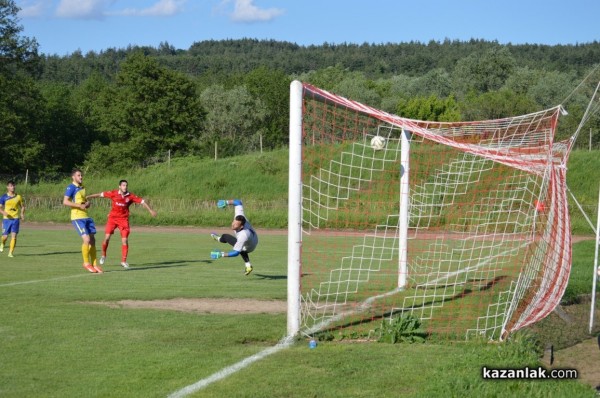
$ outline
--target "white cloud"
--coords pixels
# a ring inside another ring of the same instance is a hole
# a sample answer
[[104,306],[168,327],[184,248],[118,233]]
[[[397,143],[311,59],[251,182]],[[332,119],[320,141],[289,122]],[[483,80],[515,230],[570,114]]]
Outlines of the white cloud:
[[20,18],[30,18],[39,17],[43,15],[45,10],[49,5],[49,0],[22,0],[17,2],[17,6],[21,9],[18,14]]
[[153,5],[144,9],[128,8],[121,11],[116,12],[115,15],[140,16],[170,16],[175,15],[183,11],[183,7],[188,0],[159,0]]
[[285,10],[276,8],[261,9],[253,4],[253,0],[235,0],[234,10],[231,16],[231,20],[238,22],[254,22],[269,21],[282,14]]
[[102,19],[105,15],[105,9],[109,7],[115,0],[60,0],[56,10],[56,16],[64,18],[95,19]]

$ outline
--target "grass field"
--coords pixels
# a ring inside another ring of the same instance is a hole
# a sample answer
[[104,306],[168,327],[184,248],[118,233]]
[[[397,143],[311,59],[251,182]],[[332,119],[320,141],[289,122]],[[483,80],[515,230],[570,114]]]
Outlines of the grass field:
[[[125,271],[119,265],[119,239],[112,240],[104,275],[89,274],[81,266],[80,239],[67,223],[64,229],[30,228],[24,223],[14,258],[7,258],[6,251],[0,254],[0,397],[165,397],[277,344],[286,333],[286,313],[258,310],[253,313],[236,313],[235,309],[201,312],[131,307],[123,303],[186,298],[195,299],[226,298],[240,305],[251,300],[281,301],[286,299],[287,248],[285,235],[262,234],[259,248],[251,257],[256,270],[248,277],[243,276],[243,263],[241,258],[210,260],[209,251],[219,245],[203,231],[192,228],[174,231],[157,229],[151,232],[133,230],[130,240],[129,263],[133,269]],[[480,342],[405,344],[322,342],[312,351],[302,338],[294,344],[192,394],[196,397],[428,397],[467,396],[594,397],[593,389],[576,381],[484,381],[481,376],[482,366],[497,367],[539,366],[539,358],[531,340],[525,336],[505,344],[495,345]]]

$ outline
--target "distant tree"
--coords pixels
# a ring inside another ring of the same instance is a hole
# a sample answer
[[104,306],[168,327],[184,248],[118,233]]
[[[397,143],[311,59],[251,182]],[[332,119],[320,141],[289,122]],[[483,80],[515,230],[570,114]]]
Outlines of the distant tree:
[[7,76],[18,71],[25,71],[32,76],[36,76],[39,72],[39,64],[38,45],[36,40],[21,35],[23,28],[19,23],[19,19],[17,15],[20,9],[16,4],[14,0],[0,0],[0,74]]
[[[192,143],[196,141],[200,133],[204,112],[196,95],[194,83],[188,77],[162,67],[153,59],[137,51],[127,58],[116,77],[115,84],[103,91],[96,104],[90,108],[95,110],[95,119],[99,122],[98,129],[107,135],[109,144],[103,151],[97,144],[94,152],[88,156],[87,165],[119,168],[123,166],[123,154],[126,153],[125,159],[129,159],[129,166],[138,164],[145,159],[170,150],[174,153],[184,154],[193,152]],[[104,108],[103,112],[98,113],[100,108]]]
[[509,51],[507,47],[498,47],[487,51],[482,55],[474,53],[459,61],[453,73],[453,87],[456,94],[460,98],[470,92],[483,93],[500,89],[505,83],[516,67],[516,61]]
[[44,108],[44,104],[34,80],[37,75],[38,58],[36,41],[19,35],[23,29],[18,22],[17,14],[19,9],[13,0],[0,0],[0,160],[0,172],[7,173],[20,173],[29,168],[42,168],[44,147],[40,139]]
[[508,89],[500,89],[502,90],[488,92],[478,95],[472,92],[460,103],[460,107],[463,120],[482,120],[503,118],[531,113],[540,110],[539,106],[527,96],[517,94],[513,91]]
[[340,95],[373,107],[379,107],[381,104],[381,98],[373,81],[366,78],[363,72],[351,72],[333,87],[332,91]]
[[262,123],[264,133],[263,142],[263,146],[267,148],[275,148],[284,146],[288,144],[289,116],[289,88],[291,80],[282,70],[274,70],[264,67],[260,67],[247,74],[244,78],[245,85],[249,93],[257,99],[264,105],[266,114]]
[[267,114],[267,108],[259,99],[251,95],[245,86],[238,86],[229,90],[217,85],[204,90],[200,96],[203,106],[207,112],[204,126],[206,134],[201,137],[204,144],[203,154],[209,154],[215,142],[219,143],[219,153],[223,156],[227,156],[250,152],[258,149],[258,135],[264,132],[261,128]]
[[453,97],[448,97],[444,99],[438,99],[436,96],[432,95],[428,97],[416,97],[409,100],[400,100],[396,109],[396,113],[403,117],[420,120],[437,121],[447,122],[454,121],[461,121],[461,116],[457,104]]

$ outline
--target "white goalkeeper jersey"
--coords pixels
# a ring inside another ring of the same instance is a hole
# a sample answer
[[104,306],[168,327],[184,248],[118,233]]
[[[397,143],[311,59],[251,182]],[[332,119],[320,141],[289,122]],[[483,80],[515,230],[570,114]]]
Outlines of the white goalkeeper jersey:
[[244,214],[243,205],[235,205],[235,214],[234,218],[239,215],[243,216],[247,219],[243,227],[240,231],[236,231],[236,235],[237,241],[233,248],[233,250],[240,252],[244,251],[249,253],[255,250],[255,249],[258,244],[258,237],[253,227]]

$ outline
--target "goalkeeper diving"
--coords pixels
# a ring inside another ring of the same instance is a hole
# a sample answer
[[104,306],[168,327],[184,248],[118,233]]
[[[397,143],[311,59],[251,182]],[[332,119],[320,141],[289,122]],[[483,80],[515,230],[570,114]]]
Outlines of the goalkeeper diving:
[[230,227],[235,231],[235,236],[228,234],[219,235],[215,233],[211,233],[211,237],[215,240],[221,243],[227,243],[232,246],[232,250],[226,252],[216,249],[211,252],[211,259],[217,259],[224,257],[236,257],[240,255],[244,261],[245,265],[245,276],[249,275],[252,272],[253,268],[250,262],[249,253],[254,251],[258,244],[258,235],[250,223],[245,216],[242,201],[238,199],[232,199],[228,200],[217,200],[217,208],[224,208],[230,205],[234,205],[234,218]]

